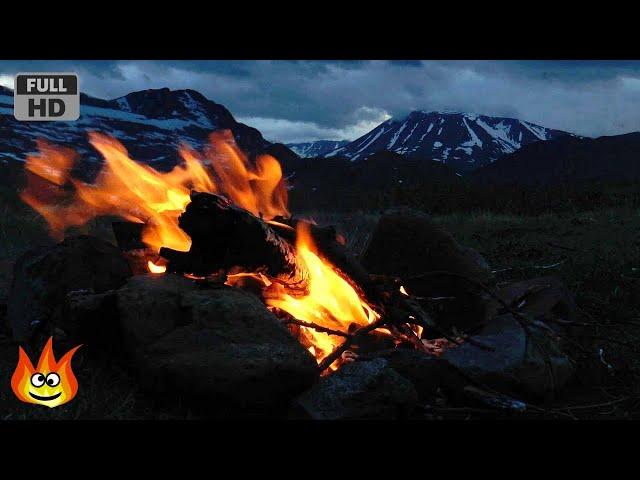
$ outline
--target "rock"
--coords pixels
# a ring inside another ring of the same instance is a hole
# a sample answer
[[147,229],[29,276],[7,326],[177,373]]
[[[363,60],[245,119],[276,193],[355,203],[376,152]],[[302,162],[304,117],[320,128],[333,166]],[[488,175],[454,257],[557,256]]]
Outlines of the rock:
[[184,297],[198,290],[193,281],[176,274],[154,275],[149,274],[132,277],[117,293],[117,306],[124,338],[128,346],[132,349],[147,345],[172,331],[180,325],[185,325],[191,322],[190,313],[183,304]]
[[432,221],[427,214],[412,210],[403,210],[399,212],[387,214],[381,217],[375,229],[370,243],[363,257],[363,265],[370,273],[396,275],[407,277],[430,271],[444,270],[462,275],[484,283],[491,279],[491,272],[486,262],[475,250],[459,245],[450,233]]
[[313,419],[343,420],[366,419],[395,419],[408,417],[417,403],[418,396],[411,382],[389,367],[387,360],[379,358],[375,360],[349,363],[344,365],[336,372],[322,379],[316,385],[295,400],[294,416],[302,416]]
[[14,338],[18,342],[23,343],[29,341],[36,329],[54,326],[60,321],[66,295],[71,291],[82,290],[100,293],[119,287],[131,276],[130,267],[117,248],[104,240],[88,236],[80,236],[70,238],[54,246],[40,248],[28,251],[16,261],[7,310],[7,319]]
[[97,294],[86,291],[73,291],[67,294],[64,304],[63,314],[57,325],[64,333],[74,339],[77,343],[81,343],[91,350],[92,354],[104,353],[107,358],[123,357],[123,339],[118,321],[118,313],[116,303],[117,291],[111,290],[104,293]]
[[417,350],[404,348],[398,348],[383,357],[388,361],[388,365],[405,378],[411,381],[421,399],[425,399],[433,397],[442,381],[444,364],[440,359],[433,356]]
[[559,277],[547,276],[513,283],[504,287],[497,292],[503,300],[514,308],[532,317],[546,322],[550,322],[550,326],[558,326],[552,320],[571,321],[576,321],[576,304],[573,295]]
[[544,333],[544,326],[530,326],[531,335],[528,340],[522,327],[510,313],[497,317],[472,338],[494,349],[494,351],[487,351],[469,343],[447,350],[440,358],[480,383],[499,391],[519,395],[526,395],[536,399],[550,397],[565,385],[573,373],[573,364],[560,348],[559,341],[555,336]]
[[253,295],[232,287],[212,288],[201,287],[179,275],[168,274],[159,276],[148,275],[132,278],[117,294],[117,306],[125,342],[144,385],[158,394],[172,393],[193,399],[213,410],[218,409],[222,412],[233,411],[244,414],[266,412],[281,405],[287,405],[290,400],[310,386],[318,377],[316,360],[299,343],[270,311]]
[[8,325],[6,325],[6,320],[8,296],[12,277],[13,266],[13,262],[8,260],[0,260],[0,334],[8,331]]
[[432,271],[445,271],[464,276],[481,283],[486,283],[491,277],[491,272],[487,263],[479,253],[472,249],[459,245],[451,234],[435,223],[426,214],[410,210],[405,210],[398,212],[384,215],[379,221],[368,247],[363,257],[363,265],[370,273],[400,276],[409,294],[425,297],[455,297],[439,303],[437,309],[430,311],[439,327],[448,330],[455,326],[460,330],[467,331],[487,321],[491,314],[485,294],[479,291],[467,282],[456,278],[441,276],[409,280],[409,277]]

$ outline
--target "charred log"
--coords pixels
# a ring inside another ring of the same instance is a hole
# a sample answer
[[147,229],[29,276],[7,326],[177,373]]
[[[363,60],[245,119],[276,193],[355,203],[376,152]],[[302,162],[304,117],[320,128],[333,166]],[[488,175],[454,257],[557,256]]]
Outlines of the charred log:
[[204,275],[223,269],[240,266],[249,271],[260,271],[269,276],[280,280],[290,288],[303,290],[307,285],[308,273],[306,267],[297,261],[293,244],[276,233],[269,224],[247,211],[232,204],[225,198],[219,195],[194,191],[191,195],[191,201],[179,218],[179,226],[191,237],[192,243],[189,252],[179,252],[166,248],[161,248],[160,255],[169,261],[168,271]]

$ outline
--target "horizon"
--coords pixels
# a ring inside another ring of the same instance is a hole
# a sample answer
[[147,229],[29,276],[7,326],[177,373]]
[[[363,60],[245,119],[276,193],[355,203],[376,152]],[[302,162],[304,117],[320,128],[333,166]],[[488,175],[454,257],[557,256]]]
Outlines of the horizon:
[[15,73],[28,70],[75,71],[80,75],[82,92],[95,98],[116,99],[136,91],[160,88],[196,90],[210,100],[225,106],[238,121],[258,129],[268,141],[290,144],[320,141],[353,141],[390,119],[400,119],[415,111],[461,113],[510,118],[587,137],[624,134],[640,130],[640,61],[385,61],[78,61],[13,61],[0,61],[0,85],[11,88]]

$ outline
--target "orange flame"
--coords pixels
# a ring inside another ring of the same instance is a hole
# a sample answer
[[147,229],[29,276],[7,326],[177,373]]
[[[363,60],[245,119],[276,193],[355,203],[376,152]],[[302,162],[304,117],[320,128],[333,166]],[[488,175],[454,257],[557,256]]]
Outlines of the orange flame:
[[36,368],[35,369],[25,351],[19,346],[19,360],[11,380],[12,389],[17,398],[23,402],[44,405],[50,408],[56,407],[71,401],[78,392],[78,383],[71,367],[71,359],[80,346],[76,346],[65,354],[59,361],[55,360],[52,345],[52,337],[50,337],[43,350]]
[[[89,133],[90,142],[103,156],[105,163],[94,184],[88,185],[70,177],[76,154],[69,150],[39,142],[40,155],[27,157],[26,167],[33,175],[21,197],[46,219],[54,236],[61,237],[67,227],[81,225],[98,215],[116,215],[131,221],[145,223],[143,242],[157,252],[163,246],[182,251],[189,251],[191,240],[178,226],[178,218],[190,200],[190,189],[206,192],[224,194],[235,204],[268,221],[277,216],[290,216],[287,206],[287,191],[280,165],[276,159],[268,155],[258,156],[253,165],[238,147],[230,131],[211,133],[209,145],[201,155],[185,145],[178,150],[184,162],[166,174],[136,162],[129,157],[124,146],[113,138],[97,133]],[[257,279],[265,288],[265,301],[269,307],[281,309],[298,319],[343,332],[369,324],[378,318],[378,314],[367,304],[344,276],[318,253],[306,223],[298,223],[296,253],[299,262],[305,264],[309,273],[308,294],[302,297],[292,297],[276,282],[272,282],[263,274],[242,272],[227,276],[227,284],[240,286],[247,277]],[[298,337],[319,362],[344,340],[342,336],[330,335],[301,325]],[[149,261],[147,265],[150,272],[160,274],[166,272],[166,266]],[[71,184],[74,189],[70,196],[58,187]],[[51,191],[46,195],[41,195],[43,183]],[[335,370],[342,362],[338,359],[330,368]],[[286,225],[273,221],[282,228],[291,228]]]
[[[317,249],[311,235],[308,224],[299,221],[297,231],[296,250],[297,260],[307,266],[309,273],[309,294],[302,297],[294,297],[282,291],[275,294],[267,294],[265,300],[268,305],[285,311],[295,318],[346,333],[352,328],[365,326],[380,317],[359,295],[354,287],[328,262],[318,256]],[[316,358],[319,363],[337,346],[343,342],[344,338],[300,326],[300,340]],[[330,368],[334,371],[342,362],[338,359]]]
[[[190,190],[224,194],[235,204],[268,220],[280,215],[289,216],[287,208],[287,191],[278,160],[268,155],[259,155],[253,165],[238,147],[230,131],[213,132],[209,138],[210,142],[202,157],[188,146],[182,146],[179,150],[183,163],[166,174],[132,160],[124,146],[114,138],[95,132],[88,133],[91,145],[99,151],[105,162],[94,183],[88,184],[73,179],[70,174],[77,155],[71,150],[55,146],[43,141],[38,141],[39,155],[27,156],[26,167],[32,174],[21,198],[47,220],[53,237],[61,240],[67,228],[82,225],[96,216],[115,215],[133,222],[145,223],[142,240],[150,248],[157,251],[163,246],[182,251],[189,251],[191,239],[178,225],[178,217],[190,201]],[[71,193],[63,191],[59,188],[68,184],[74,186]]]

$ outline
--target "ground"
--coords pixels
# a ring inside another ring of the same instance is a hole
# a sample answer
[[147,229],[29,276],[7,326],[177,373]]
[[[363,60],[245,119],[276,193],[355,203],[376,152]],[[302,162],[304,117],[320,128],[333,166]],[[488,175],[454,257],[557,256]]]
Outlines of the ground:
[[[552,274],[561,277],[575,294],[580,313],[580,321],[597,325],[586,329],[580,340],[585,352],[575,354],[579,366],[577,378],[563,397],[528,415],[535,418],[640,418],[640,354],[637,340],[640,332],[640,210],[627,208],[607,208],[588,211],[528,217],[496,214],[488,212],[457,214],[435,217],[436,221],[445,226],[460,243],[474,248],[484,255],[496,273],[496,283]],[[78,397],[67,405],[54,409],[23,404],[13,397],[9,382],[17,359],[17,348],[4,328],[0,337],[0,418],[5,419],[105,419],[196,418],[200,415],[176,402],[161,404],[140,390],[134,377],[122,366],[91,360],[81,348],[74,361],[80,386]],[[14,198],[5,196],[0,206],[0,304],[5,301],[12,261],[24,250],[36,244],[49,242],[43,222]],[[312,213],[318,222],[337,224],[356,253],[362,252],[378,217],[373,214],[322,214]],[[472,418],[483,416],[485,412],[466,409],[440,411],[429,409],[423,413],[429,418]],[[103,224],[95,223],[85,228],[92,231],[107,231]],[[72,346],[60,341],[60,350]]]

